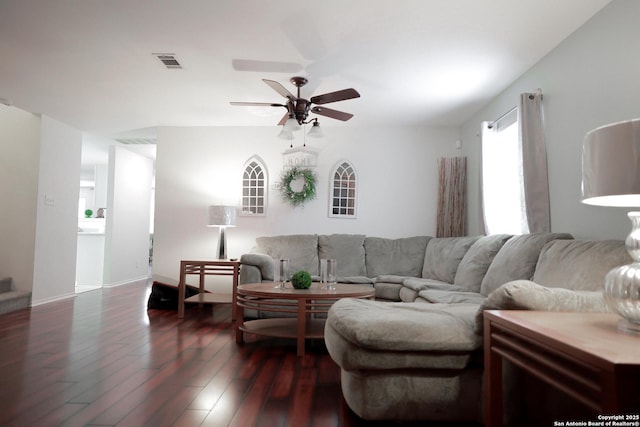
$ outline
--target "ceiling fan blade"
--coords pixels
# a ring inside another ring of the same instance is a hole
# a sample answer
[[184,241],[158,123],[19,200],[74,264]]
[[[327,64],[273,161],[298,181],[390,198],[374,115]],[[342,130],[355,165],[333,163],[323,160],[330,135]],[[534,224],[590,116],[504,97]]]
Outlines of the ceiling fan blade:
[[269,72],[288,73],[295,73],[301,71],[303,68],[301,64],[291,62],[269,61],[242,59],[232,59],[232,68],[237,71]]
[[288,112],[284,114],[284,115],[278,123],[278,126],[284,125],[286,121],[287,121],[289,117],[289,113]]
[[354,88],[351,88],[338,91],[315,96],[310,98],[311,102],[318,105],[340,101],[360,97],[360,95]]
[[283,104],[272,103],[256,102],[230,102],[230,105],[235,106],[264,106],[279,107],[283,107],[287,108],[287,106]]
[[340,111],[335,110],[324,107],[313,107],[311,110],[313,113],[339,120],[346,121],[353,117],[353,114],[347,113]]
[[295,100],[296,98],[293,94],[278,82],[273,80],[263,79],[262,78],[263,81],[282,96],[291,100]]

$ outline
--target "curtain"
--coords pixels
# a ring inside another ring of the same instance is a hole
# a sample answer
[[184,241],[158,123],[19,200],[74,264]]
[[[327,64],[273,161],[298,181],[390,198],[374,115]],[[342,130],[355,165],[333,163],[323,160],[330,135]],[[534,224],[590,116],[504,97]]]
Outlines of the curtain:
[[518,106],[494,121],[482,123],[481,200],[482,226],[481,233],[486,234],[504,233],[515,234],[550,232],[550,209],[542,98],[542,94],[539,90],[534,93],[524,93],[520,95]]
[[520,117],[520,131],[522,147],[524,192],[527,217],[530,233],[550,232],[550,207],[547,162],[544,128],[544,124],[542,100],[542,93],[538,91],[534,93],[524,93],[520,95],[519,107]]
[[466,157],[438,158],[439,187],[436,237],[457,237],[466,235],[465,218],[466,204]]

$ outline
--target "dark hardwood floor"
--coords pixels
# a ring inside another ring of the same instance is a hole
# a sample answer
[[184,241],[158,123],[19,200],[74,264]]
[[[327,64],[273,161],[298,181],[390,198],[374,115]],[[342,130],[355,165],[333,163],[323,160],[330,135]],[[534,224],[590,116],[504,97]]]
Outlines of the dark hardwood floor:
[[[341,397],[339,370],[328,355],[321,341],[308,343],[305,357],[297,357],[294,341],[251,338],[242,346],[236,346],[229,305],[218,305],[200,310],[197,306],[187,309],[184,320],[178,320],[176,311],[146,310],[150,284],[140,284],[80,293],[76,298],[44,305],[0,316],[0,426],[237,426],[241,427],[264,426],[384,426],[395,423],[365,422],[350,411]],[[440,424],[421,422],[407,425],[435,426]]]

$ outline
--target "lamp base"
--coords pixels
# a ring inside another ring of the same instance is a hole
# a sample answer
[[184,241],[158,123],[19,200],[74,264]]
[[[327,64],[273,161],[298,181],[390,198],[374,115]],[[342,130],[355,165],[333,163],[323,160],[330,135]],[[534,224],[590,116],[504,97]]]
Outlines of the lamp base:
[[626,332],[640,333],[640,212],[629,212],[628,216],[632,223],[632,230],[625,242],[627,250],[635,262],[612,269],[605,277],[605,283],[604,296],[607,303],[611,309],[619,314],[622,318],[617,328]]
[[217,256],[219,260],[223,260],[227,259],[227,246],[225,229],[226,228],[221,226],[219,229],[219,234],[217,252]]

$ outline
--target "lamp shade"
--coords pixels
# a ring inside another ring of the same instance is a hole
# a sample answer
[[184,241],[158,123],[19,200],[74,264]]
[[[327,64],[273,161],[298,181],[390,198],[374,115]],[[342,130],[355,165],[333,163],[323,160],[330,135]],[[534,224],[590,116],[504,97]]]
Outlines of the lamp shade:
[[301,126],[292,114],[291,114],[284,124],[284,130],[291,132],[292,131],[297,131],[301,129],[302,128]]
[[640,207],[640,118],[628,121],[615,123],[597,128],[587,133],[584,139],[582,165],[583,174],[582,185],[582,202],[586,204],[605,206]]
[[236,227],[236,206],[212,205],[214,206],[209,206],[209,211],[208,226],[229,227]]
[[312,127],[308,133],[307,132],[307,136],[314,138],[319,138],[323,137],[323,132],[321,128],[320,127],[320,123],[316,120],[315,122],[314,120]]
[[285,129],[284,125],[282,129],[280,132],[277,136],[277,137],[282,139],[289,140],[293,139],[293,135],[292,131]]

